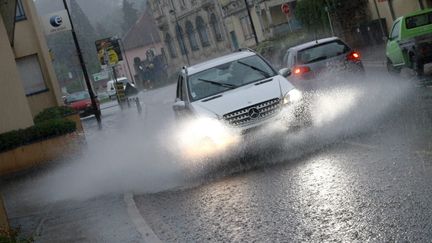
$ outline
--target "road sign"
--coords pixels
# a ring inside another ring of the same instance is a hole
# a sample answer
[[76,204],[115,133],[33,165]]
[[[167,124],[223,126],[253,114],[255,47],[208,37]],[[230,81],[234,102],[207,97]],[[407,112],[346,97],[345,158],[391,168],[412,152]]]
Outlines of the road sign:
[[102,67],[107,65],[112,66],[118,64],[118,62],[123,60],[122,54],[120,46],[119,40],[114,38],[108,38],[104,39],[98,40],[95,43],[98,55],[98,58]]
[[71,24],[66,10],[62,10],[42,17],[42,21],[44,28],[46,34],[48,35],[71,30]]
[[107,72],[101,72],[93,74],[93,79],[95,82],[103,80],[105,80],[109,79],[109,73]]
[[289,15],[291,11],[290,9],[290,5],[287,3],[283,4],[282,3],[281,8],[282,12],[286,15]]

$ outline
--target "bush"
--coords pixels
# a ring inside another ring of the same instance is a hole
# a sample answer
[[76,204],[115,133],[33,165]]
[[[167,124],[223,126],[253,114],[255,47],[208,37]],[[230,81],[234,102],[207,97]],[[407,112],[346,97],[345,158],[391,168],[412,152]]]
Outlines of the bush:
[[55,119],[61,119],[68,115],[75,113],[75,111],[71,108],[66,106],[63,106],[59,107],[54,107],[48,108],[39,113],[34,119],[35,124],[36,123],[39,123],[50,120]]
[[67,134],[76,131],[76,126],[75,122],[65,119],[50,119],[52,120],[42,121],[35,124],[35,125],[25,129],[16,130],[1,134],[0,135],[0,152],[2,152],[13,149],[18,147],[50,138]]
[[19,236],[20,229],[16,230],[5,230],[0,228],[0,243],[29,243],[34,242],[33,238],[32,237],[28,238],[24,238]]

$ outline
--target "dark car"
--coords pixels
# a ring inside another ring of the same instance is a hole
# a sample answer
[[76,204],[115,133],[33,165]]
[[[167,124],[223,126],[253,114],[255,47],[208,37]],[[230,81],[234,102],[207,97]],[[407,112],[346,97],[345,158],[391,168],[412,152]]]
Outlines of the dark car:
[[[92,104],[89,93],[86,91],[82,91],[74,93],[73,93],[67,96],[65,100],[65,104],[77,111],[80,115],[82,117],[94,114],[93,107],[92,109]],[[97,101],[98,108],[100,106],[99,101]]]
[[288,78],[296,87],[302,90],[310,90],[318,88],[324,85],[335,83],[338,77],[348,77],[341,75],[346,73],[355,74],[364,74],[364,69],[359,52],[355,51],[339,38],[335,37],[320,39],[289,48],[284,58],[284,65],[291,70],[292,75]]

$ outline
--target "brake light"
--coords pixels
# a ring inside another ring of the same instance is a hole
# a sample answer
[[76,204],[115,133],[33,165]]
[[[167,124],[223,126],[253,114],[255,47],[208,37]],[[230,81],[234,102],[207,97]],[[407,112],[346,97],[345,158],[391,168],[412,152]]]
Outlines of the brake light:
[[350,61],[360,61],[361,56],[359,52],[354,51],[350,53],[349,53],[347,57],[347,60]]
[[307,66],[301,66],[299,67],[295,67],[293,72],[294,72],[295,75],[302,75],[311,71],[311,69]]

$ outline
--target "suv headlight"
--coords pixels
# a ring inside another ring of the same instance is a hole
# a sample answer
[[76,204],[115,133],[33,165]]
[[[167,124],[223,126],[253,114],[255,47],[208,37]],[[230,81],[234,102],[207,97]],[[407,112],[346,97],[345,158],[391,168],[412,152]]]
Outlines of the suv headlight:
[[296,103],[302,100],[303,96],[302,92],[296,89],[292,89],[285,95],[283,99],[283,103],[284,105],[289,104]]

